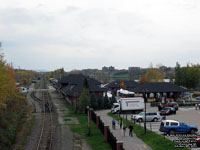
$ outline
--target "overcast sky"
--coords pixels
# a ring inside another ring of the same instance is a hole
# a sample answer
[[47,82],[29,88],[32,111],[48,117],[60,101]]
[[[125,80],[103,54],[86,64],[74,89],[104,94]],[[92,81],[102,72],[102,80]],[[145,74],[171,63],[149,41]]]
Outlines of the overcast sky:
[[30,69],[39,69],[52,70],[63,67],[68,71],[75,69],[99,68],[112,65],[119,69],[123,68],[127,69],[130,66],[148,67],[150,63],[157,64],[162,64],[168,66],[175,66],[177,60],[182,65],[189,63],[199,63],[200,53],[200,0],[0,0],[0,38],[7,61],[13,63],[15,67]]

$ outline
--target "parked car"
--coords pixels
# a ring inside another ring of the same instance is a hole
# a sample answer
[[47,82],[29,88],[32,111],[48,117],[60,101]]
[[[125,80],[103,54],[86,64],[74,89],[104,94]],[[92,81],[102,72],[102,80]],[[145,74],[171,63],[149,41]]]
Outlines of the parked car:
[[197,142],[196,143],[197,147],[200,147],[200,132],[198,133],[197,134]]
[[[146,112],[146,121],[154,121],[155,122],[159,120],[160,118],[160,114],[157,112]],[[142,112],[137,115],[132,115],[131,119],[133,120],[137,120],[135,121],[141,122],[145,120],[145,112]]]
[[184,104],[183,105],[186,103],[184,99],[181,99],[177,101],[179,105],[180,104]]
[[176,102],[169,102],[168,105],[169,107],[173,107],[176,111],[178,110],[179,106]]
[[168,134],[173,135],[177,133],[188,133],[195,134],[198,130],[197,126],[195,126],[187,125],[186,123],[173,120],[163,120],[160,125],[160,132],[164,132]]
[[172,107],[167,107],[163,108],[160,112],[160,115],[165,115],[176,114],[176,110]]
[[200,96],[199,96],[195,98],[197,99],[195,100],[200,100]]

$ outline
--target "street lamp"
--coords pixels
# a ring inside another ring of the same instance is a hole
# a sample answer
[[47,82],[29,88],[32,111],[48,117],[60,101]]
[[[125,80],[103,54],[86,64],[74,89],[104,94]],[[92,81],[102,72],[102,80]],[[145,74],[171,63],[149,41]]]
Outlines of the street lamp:
[[88,134],[86,135],[90,136],[91,135],[90,124],[90,113],[89,106],[87,106],[88,114]]
[[144,115],[145,115],[144,118],[144,132],[146,135],[146,108],[147,94],[148,90],[144,90],[143,95],[145,106],[144,110],[145,108],[144,112],[145,110]]

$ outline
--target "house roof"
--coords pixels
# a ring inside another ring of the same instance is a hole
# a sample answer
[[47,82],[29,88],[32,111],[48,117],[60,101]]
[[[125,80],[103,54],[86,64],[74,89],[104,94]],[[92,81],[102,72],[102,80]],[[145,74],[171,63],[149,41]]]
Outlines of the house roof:
[[164,92],[162,93],[171,92],[185,92],[186,90],[186,89],[171,83],[163,82],[157,82],[153,83],[146,83],[139,85],[132,90],[133,92],[140,93],[144,93],[146,91],[148,93],[155,93],[162,92],[160,93]]
[[86,77],[84,75],[80,74],[70,74],[70,75],[62,77],[60,81],[61,84],[70,84],[68,83],[73,84],[80,84]]
[[[83,83],[85,78],[87,78],[87,77],[81,74],[71,74],[67,76],[61,78],[60,83],[63,84],[82,84]],[[99,81],[92,78],[89,78],[88,76],[88,82],[92,83],[93,84],[101,84],[101,82],[99,82]]]
[[86,76],[79,74],[71,74],[66,77],[64,77],[60,80],[60,84],[66,85],[65,86],[61,88],[61,91],[64,95],[71,96],[79,95],[81,92],[82,91],[85,78],[87,78],[88,81],[89,89],[90,92],[101,92],[105,91],[105,88],[101,88],[101,82],[99,82],[99,81],[92,78],[88,78]]
[[[127,89],[134,88],[139,85],[137,82],[129,80],[125,80],[124,83]],[[114,81],[106,85],[107,88],[113,88],[120,89],[120,82],[122,81],[118,80],[115,80],[117,81]]]
[[196,91],[200,91],[200,85],[197,85],[195,89]]

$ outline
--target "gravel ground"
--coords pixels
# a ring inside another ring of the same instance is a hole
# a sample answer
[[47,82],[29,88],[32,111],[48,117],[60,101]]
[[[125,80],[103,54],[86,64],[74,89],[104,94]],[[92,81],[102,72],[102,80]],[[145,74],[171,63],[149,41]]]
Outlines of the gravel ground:
[[[68,110],[66,108],[66,102],[53,87],[50,87],[49,90],[50,95],[53,106],[53,112],[54,110],[53,119],[54,129],[53,142],[52,147],[53,145],[53,150],[90,150],[90,148],[85,140],[77,137],[81,137],[77,134],[73,134],[70,130],[69,126],[66,125],[69,124],[75,124],[79,123],[77,119],[75,118],[69,118],[72,120],[68,121],[64,121],[64,115],[68,114]],[[41,104],[40,104],[36,101],[32,99],[30,95],[32,91],[35,91],[37,97],[41,98],[41,91],[43,91],[46,89],[34,89],[34,84],[32,84],[29,89],[30,92],[27,95],[27,101],[29,105],[34,105],[35,107],[36,113],[32,113],[35,117],[33,128],[30,135],[27,140],[27,142],[25,146],[25,150],[35,150],[38,140],[41,128],[42,113]],[[64,109],[67,111],[62,111],[60,110]]]
[[69,121],[64,121],[64,116],[68,114],[68,110],[66,108],[66,104],[67,106],[66,100],[62,98],[62,97],[53,87],[49,86],[50,96],[51,94],[52,102],[53,102],[55,107],[55,111],[58,116],[58,122],[60,126],[61,130],[61,150],[88,150],[92,149],[90,148],[85,140],[81,138],[79,134],[75,134],[70,131],[70,129],[67,124],[76,124],[80,122],[75,118],[69,117],[68,118],[72,119]]
[[[36,112],[40,112],[38,113],[34,113],[33,115],[35,116],[34,125],[31,133],[27,140],[27,142],[25,146],[25,150],[34,150],[38,140],[38,136],[40,132],[41,124],[41,109],[39,105],[31,98],[30,93],[30,91],[27,95],[27,98],[28,104],[32,104],[35,105]],[[32,91],[35,89],[30,90]]]
[[50,90],[50,94],[52,99],[52,101],[54,105],[56,114],[57,114],[58,120],[57,118],[60,127],[61,135],[60,141],[61,147],[60,149],[63,150],[72,150],[73,145],[72,141],[73,135],[70,130],[68,126],[65,125],[63,119],[63,114],[62,116],[63,111],[61,112],[60,110],[66,109],[66,106],[65,101],[64,103],[61,97],[60,97],[56,91],[54,91]]
[[[41,128],[42,124],[42,113],[41,104],[40,104],[36,101],[32,99],[30,95],[32,91],[35,91],[37,97],[41,98],[42,94],[41,95],[41,91],[43,91],[43,89],[33,89],[34,85],[34,84],[31,85],[31,89],[30,91],[27,95],[27,100],[29,105],[33,104],[35,107],[36,113],[32,114],[35,116],[35,119],[34,123],[30,136],[28,137],[27,142],[25,146],[25,150],[35,150],[36,148],[36,147],[40,133]],[[60,150],[61,144],[61,129],[60,127],[57,119],[58,117],[56,113],[53,113],[53,124],[54,130],[53,141],[52,146],[53,150]]]

